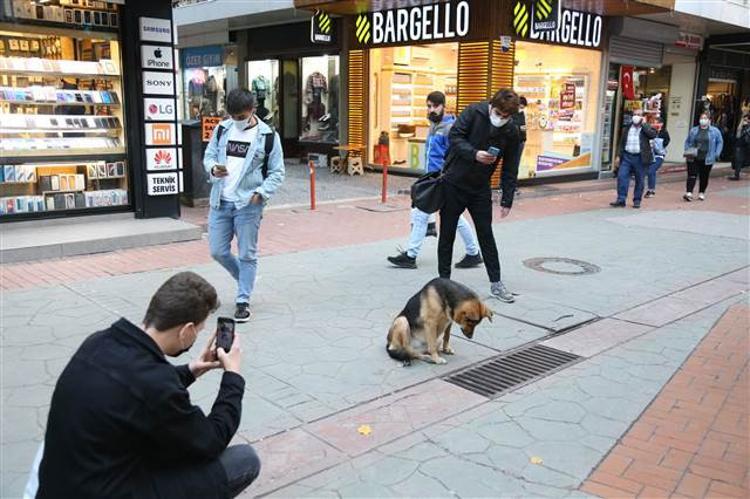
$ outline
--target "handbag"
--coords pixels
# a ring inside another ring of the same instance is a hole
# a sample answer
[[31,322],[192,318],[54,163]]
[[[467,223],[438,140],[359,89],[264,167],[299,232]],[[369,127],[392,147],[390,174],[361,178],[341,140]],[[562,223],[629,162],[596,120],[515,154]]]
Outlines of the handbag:
[[445,198],[442,172],[430,172],[419,178],[411,187],[411,192],[412,206],[428,214],[434,213],[440,210],[444,204]]
[[693,158],[697,157],[698,153],[698,148],[696,147],[689,147],[684,150],[683,157],[689,158]]

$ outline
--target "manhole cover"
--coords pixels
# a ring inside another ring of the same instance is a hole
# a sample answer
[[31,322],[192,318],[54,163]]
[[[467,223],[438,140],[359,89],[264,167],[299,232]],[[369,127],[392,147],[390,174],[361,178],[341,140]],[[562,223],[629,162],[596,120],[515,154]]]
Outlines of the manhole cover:
[[553,257],[530,258],[523,262],[526,267],[537,271],[559,275],[581,275],[592,274],[600,272],[601,268],[596,265],[576,259]]

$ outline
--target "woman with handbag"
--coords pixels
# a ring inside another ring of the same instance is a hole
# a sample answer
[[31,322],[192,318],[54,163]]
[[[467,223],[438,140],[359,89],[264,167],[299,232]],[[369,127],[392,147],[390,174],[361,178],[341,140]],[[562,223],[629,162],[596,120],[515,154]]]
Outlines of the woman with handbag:
[[693,198],[693,192],[697,179],[699,179],[699,189],[698,200],[705,201],[705,195],[709,180],[711,169],[720,156],[723,146],[721,131],[710,123],[709,113],[700,114],[699,125],[691,129],[685,142],[685,150],[684,155],[687,160],[688,175],[686,185],[686,192],[682,198],[687,202],[691,202]]

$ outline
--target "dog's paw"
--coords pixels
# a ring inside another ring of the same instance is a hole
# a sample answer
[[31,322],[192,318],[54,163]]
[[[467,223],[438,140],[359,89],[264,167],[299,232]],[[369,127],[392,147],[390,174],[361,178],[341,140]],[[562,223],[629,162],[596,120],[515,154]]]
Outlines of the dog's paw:
[[453,348],[449,346],[449,347],[441,349],[441,352],[447,355],[454,355],[455,353],[454,349]]

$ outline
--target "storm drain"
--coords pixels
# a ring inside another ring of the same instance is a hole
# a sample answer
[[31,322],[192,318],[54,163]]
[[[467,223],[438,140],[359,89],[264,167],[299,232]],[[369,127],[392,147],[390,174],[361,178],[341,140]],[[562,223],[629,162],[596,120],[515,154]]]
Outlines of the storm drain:
[[444,380],[463,388],[487,397],[493,397],[501,394],[513,388],[561,369],[581,359],[577,355],[540,345],[534,345],[455,374]]

